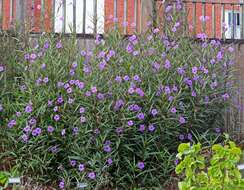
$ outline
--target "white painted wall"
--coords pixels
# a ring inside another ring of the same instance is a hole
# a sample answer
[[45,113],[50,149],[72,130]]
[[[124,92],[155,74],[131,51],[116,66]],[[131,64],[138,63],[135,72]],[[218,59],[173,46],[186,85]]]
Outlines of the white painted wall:
[[[64,18],[63,20],[63,7],[62,0],[56,0],[55,9],[55,32],[62,32]],[[92,0],[86,0],[86,25],[85,29],[87,34],[93,33],[94,26],[93,21],[93,5],[94,1]],[[66,0],[66,20],[65,29],[66,33],[70,33],[72,31],[73,25],[73,0]],[[104,0],[97,0],[97,20],[98,18],[97,27],[97,32],[99,33],[103,33],[104,31],[104,14],[105,16],[104,9]],[[77,33],[82,33],[83,29],[83,0],[76,0],[76,29]]]

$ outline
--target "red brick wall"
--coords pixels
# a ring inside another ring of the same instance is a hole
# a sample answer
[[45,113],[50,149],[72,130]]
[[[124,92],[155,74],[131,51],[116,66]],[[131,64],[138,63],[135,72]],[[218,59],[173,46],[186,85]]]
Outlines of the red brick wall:
[[[41,10],[40,8],[41,4],[41,0],[35,0],[34,3],[34,7],[32,7],[32,0],[27,0],[27,7],[26,7],[28,19],[28,25],[31,26],[31,22],[35,21],[34,22],[32,27],[30,27],[30,31],[36,32],[40,32],[41,30]],[[52,0],[45,0],[44,15],[45,31],[51,31],[52,21]],[[2,11],[3,18],[3,22],[2,24],[3,30],[7,30],[11,28],[12,27],[11,24],[10,17],[11,19],[10,12],[10,0],[3,0],[3,13]],[[16,16],[16,0],[13,0],[13,8],[14,6],[13,13],[13,17],[12,24],[16,23],[15,22]],[[34,11],[34,19],[32,19],[32,11]],[[19,23],[22,24],[24,23]]]
[[[114,0],[105,0],[105,31],[114,26],[113,18],[115,17],[114,12]],[[132,33],[135,31],[135,27],[132,26],[134,22],[134,11],[135,9],[134,0],[127,0],[127,33],[131,34]],[[124,1],[122,0],[118,0],[117,3],[117,9],[118,25],[120,30],[123,31],[124,13]],[[141,13],[140,8],[139,3],[140,5],[140,0],[138,0],[138,13],[137,17],[138,21],[137,30],[139,30],[139,25],[140,11]]]

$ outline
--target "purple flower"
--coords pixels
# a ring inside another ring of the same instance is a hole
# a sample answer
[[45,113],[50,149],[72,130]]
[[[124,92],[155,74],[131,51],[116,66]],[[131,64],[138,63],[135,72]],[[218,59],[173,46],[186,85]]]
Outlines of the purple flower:
[[49,42],[47,40],[44,44],[43,48],[46,49],[50,48],[49,47]]
[[170,61],[167,59],[166,60],[164,66],[165,69],[170,69],[171,65]]
[[197,74],[198,69],[195,65],[193,68],[192,66],[192,72],[194,75]]
[[60,117],[57,113],[54,117],[55,122],[56,121],[59,121],[60,119]]
[[222,97],[224,100],[228,100],[230,97],[228,93],[226,93],[222,95]]
[[59,41],[58,43],[57,41],[56,48],[59,49],[63,47],[61,41]]
[[113,161],[112,158],[108,158],[107,161],[107,163],[109,166],[112,165]]
[[175,161],[175,165],[178,165],[179,164],[179,160],[177,158]]
[[54,129],[52,126],[48,126],[47,129],[48,132],[51,133],[55,130]]
[[215,128],[215,132],[217,133],[221,133],[221,129],[219,128]]
[[175,107],[174,107],[172,108],[171,108],[170,112],[171,110],[171,113],[175,114],[177,111]]
[[196,97],[196,92],[194,91],[192,91],[191,94],[192,97]]
[[155,125],[151,124],[148,126],[148,130],[151,132],[152,132],[156,129]]
[[124,105],[125,104],[123,100],[122,99],[118,99],[120,100],[117,100],[115,104],[114,109],[116,111],[120,110]]
[[10,120],[8,124],[8,128],[11,128],[16,125],[16,121],[13,119],[14,120]]
[[182,68],[177,68],[177,71],[179,75],[184,75],[185,74],[185,70]]
[[81,116],[80,119],[80,123],[85,123],[86,122],[86,118],[83,116]]
[[166,13],[168,13],[174,8],[172,7],[174,6],[168,5],[165,10]]
[[169,86],[165,86],[165,90],[164,88],[165,94],[170,94],[171,92],[171,91]]
[[129,95],[130,94],[133,94],[135,91],[133,87],[130,87],[128,90]]
[[153,33],[155,34],[159,32],[160,31],[159,28],[155,28],[154,30],[153,28]]
[[88,174],[88,178],[92,179],[93,181],[96,177],[96,176],[95,172],[89,172]]
[[59,187],[60,189],[64,189],[65,187],[65,182],[63,180],[59,182]]
[[77,135],[79,131],[78,127],[74,127],[73,130],[72,130],[74,135]]
[[39,136],[40,135],[42,131],[41,128],[36,128],[32,131],[32,135],[35,136]]
[[143,170],[145,166],[144,162],[139,162],[138,161],[137,166],[140,170]]
[[54,112],[57,112],[58,110],[58,106],[55,106],[53,109]]
[[234,48],[230,46],[229,48],[228,46],[228,50],[231,54],[232,53],[234,52]]
[[182,124],[186,123],[186,121],[184,117],[180,116],[179,119],[180,124]]
[[81,56],[85,57],[87,53],[85,53],[87,52],[83,50],[80,52]]
[[190,141],[192,141],[192,136],[189,132],[187,135],[187,139]]
[[115,79],[116,82],[121,83],[122,82],[122,78],[120,76],[116,76]]
[[126,48],[126,50],[128,53],[132,53],[134,48],[133,45],[129,44],[128,44]]
[[223,57],[223,53],[220,51],[218,52],[216,57],[218,61],[221,61]]
[[29,142],[28,141],[28,135],[24,134],[21,136],[22,141],[25,143]]
[[137,117],[139,120],[144,120],[145,118],[145,117],[144,113],[139,113],[138,112]]
[[73,167],[77,166],[76,165],[76,160],[70,160],[70,165]]
[[57,102],[58,104],[62,104],[64,101],[61,95],[59,98],[58,96]]
[[[16,112],[16,116],[19,117],[22,115],[21,112]],[[1,105],[0,107],[0,112],[1,110]]]
[[49,80],[48,77],[45,77],[43,80],[44,83],[48,83]]
[[135,123],[131,120],[130,119],[127,123],[128,126],[133,126],[134,124]]
[[91,86],[91,92],[93,93],[97,93],[97,89],[94,85],[92,88]]
[[154,70],[154,72],[155,72],[159,71],[161,66],[160,65],[159,63],[155,62],[154,62],[152,66]]
[[35,118],[31,118],[29,121],[29,124],[33,126],[34,125],[36,124],[36,119]]
[[78,87],[81,91],[83,89],[85,85],[84,82],[78,82]]
[[41,66],[41,69],[45,69],[46,68],[46,64],[44,62]]
[[133,78],[133,80],[140,82],[141,81],[139,76],[137,75],[136,74]]
[[31,131],[31,128],[28,124],[27,126],[23,128],[23,132],[28,133]]
[[181,134],[180,133],[179,138],[182,142],[184,140],[184,136],[185,135]]
[[79,164],[78,169],[80,172],[84,171],[85,167],[84,164]]
[[121,135],[123,132],[124,131],[122,127],[117,127],[119,128],[115,128],[117,129],[115,130],[117,134],[117,135]]
[[91,96],[91,92],[89,91],[88,90],[85,94],[85,96],[90,97]]
[[70,98],[68,100],[68,104],[72,104],[74,101],[74,99]]
[[68,94],[72,93],[73,89],[72,91],[72,88],[69,88],[66,90]]
[[37,56],[35,53],[32,53],[30,56],[31,59],[34,60],[38,57]]
[[24,56],[25,61],[26,60],[29,60],[30,58],[30,54],[28,53],[27,52]]
[[3,110],[3,107],[0,103],[0,112],[4,111]]
[[140,88],[136,88],[136,90],[135,90],[137,94],[141,97],[145,96],[144,95],[144,91]]
[[126,81],[130,80],[130,77],[127,75],[122,78]]
[[79,112],[81,114],[85,112],[85,108],[84,107],[80,107]]
[[146,125],[142,124],[139,126],[139,131],[142,132],[144,132],[146,127],[144,126]]
[[108,153],[112,151],[111,147],[109,145],[105,145],[103,149],[106,153]]
[[61,136],[64,136],[66,133],[66,129],[62,129],[61,134]]
[[0,66],[0,72],[3,72],[4,70],[4,68],[1,64]]
[[151,112],[152,116],[154,116],[155,117],[158,113],[157,109],[152,109]]
[[99,93],[97,95],[98,100],[104,100],[105,96],[103,95],[105,94]]

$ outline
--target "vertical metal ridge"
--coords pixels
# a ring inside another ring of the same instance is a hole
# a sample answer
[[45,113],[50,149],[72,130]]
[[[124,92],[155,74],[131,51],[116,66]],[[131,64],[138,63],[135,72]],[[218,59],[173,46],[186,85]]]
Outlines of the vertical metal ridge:
[[216,38],[216,25],[215,10],[215,3],[212,3],[212,37],[215,38]]
[[97,13],[97,0],[93,0],[93,20],[94,24],[93,22],[94,26],[94,34],[97,34],[97,20],[98,22]]
[[44,32],[45,30],[45,0],[41,0],[41,32]]
[[55,13],[56,15],[56,9],[55,11],[56,7],[56,1],[54,0],[52,0],[52,29],[55,34],[55,22],[56,18]]
[[232,31],[231,38],[234,39],[235,37],[235,25],[234,21],[238,21],[237,20],[235,17],[234,8],[234,4],[232,4]]
[[204,0],[202,0],[202,11],[203,21],[201,22],[202,24],[202,32],[204,32],[205,34],[206,30],[206,19],[205,21],[206,13],[206,1]]
[[243,26],[244,28],[243,17],[243,3],[241,3],[240,6],[240,38],[243,39],[244,37],[244,33]]
[[138,29],[138,0],[134,0],[134,18],[135,30],[137,33]]
[[66,0],[62,0],[63,10],[63,19],[62,32],[65,33],[66,31]]
[[126,34],[127,32],[127,0],[124,0],[124,8],[123,23],[123,33]]
[[0,32],[3,28],[3,0],[0,0]]
[[142,23],[142,19],[144,12],[143,10],[144,6],[143,8],[144,3],[143,5],[143,0],[140,0],[140,33],[142,33],[142,26],[143,28]]
[[13,0],[10,0],[10,27],[12,25],[13,19]]
[[196,0],[193,0],[193,31],[195,37],[196,34]]
[[83,28],[82,28],[83,30],[83,34],[87,33],[86,32],[86,0],[83,0]]
[[118,18],[117,7],[118,9],[117,0],[114,0],[114,28],[117,29],[117,23],[115,22],[115,18],[117,21]]
[[225,4],[223,3],[221,3],[221,14],[222,12],[221,17],[222,17],[221,20],[222,20],[221,27],[221,32],[222,34],[221,35],[224,40],[225,36],[225,25],[224,27],[225,23]]
[[76,0],[73,0],[73,33],[76,33]]

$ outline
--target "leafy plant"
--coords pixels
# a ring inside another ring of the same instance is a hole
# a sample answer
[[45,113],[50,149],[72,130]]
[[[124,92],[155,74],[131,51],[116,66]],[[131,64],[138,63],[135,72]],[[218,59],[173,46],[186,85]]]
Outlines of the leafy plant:
[[8,185],[9,175],[7,172],[0,171],[0,190],[1,190],[5,189]]
[[223,130],[223,117],[230,102],[233,87],[233,56],[231,48],[224,46],[217,40],[209,41],[205,38],[201,37],[198,42],[190,40],[179,35],[182,29],[181,15],[182,5],[178,0],[176,8],[180,15],[173,15],[173,6],[168,8],[167,17],[167,30],[159,25],[156,29],[149,23],[148,31],[144,35],[134,34],[125,39],[117,30],[104,35],[104,39],[98,34],[94,40],[94,48],[90,49],[79,48],[78,40],[74,37],[68,39],[61,36],[57,37],[51,34],[43,34],[35,42],[31,41],[32,46],[12,46],[11,54],[7,54],[4,48],[0,48],[4,55],[0,63],[0,136],[4,149],[3,157],[13,159],[13,164],[22,175],[62,188],[70,188],[70,184],[77,182],[87,184],[90,189],[118,188],[123,189],[143,188],[150,189],[154,187],[162,189],[174,170],[174,159],[179,142],[191,142],[198,136],[204,135],[210,139],[216,139]]
[[228,140],[223,144],[215,144],[211,147],[211,151],[209,148],[202,148],[200,143],[195,144],[191,145],[190,143],[183,143],[179,145],[177,157],[180,161],[175,170],[177,174],[183,174],[184,180],[178,183],[180,190],[235,190],[244,189],[244,180],[241,176],[241,174],[237,167],[241,154],[241,150],[236,146],[234,142]]

